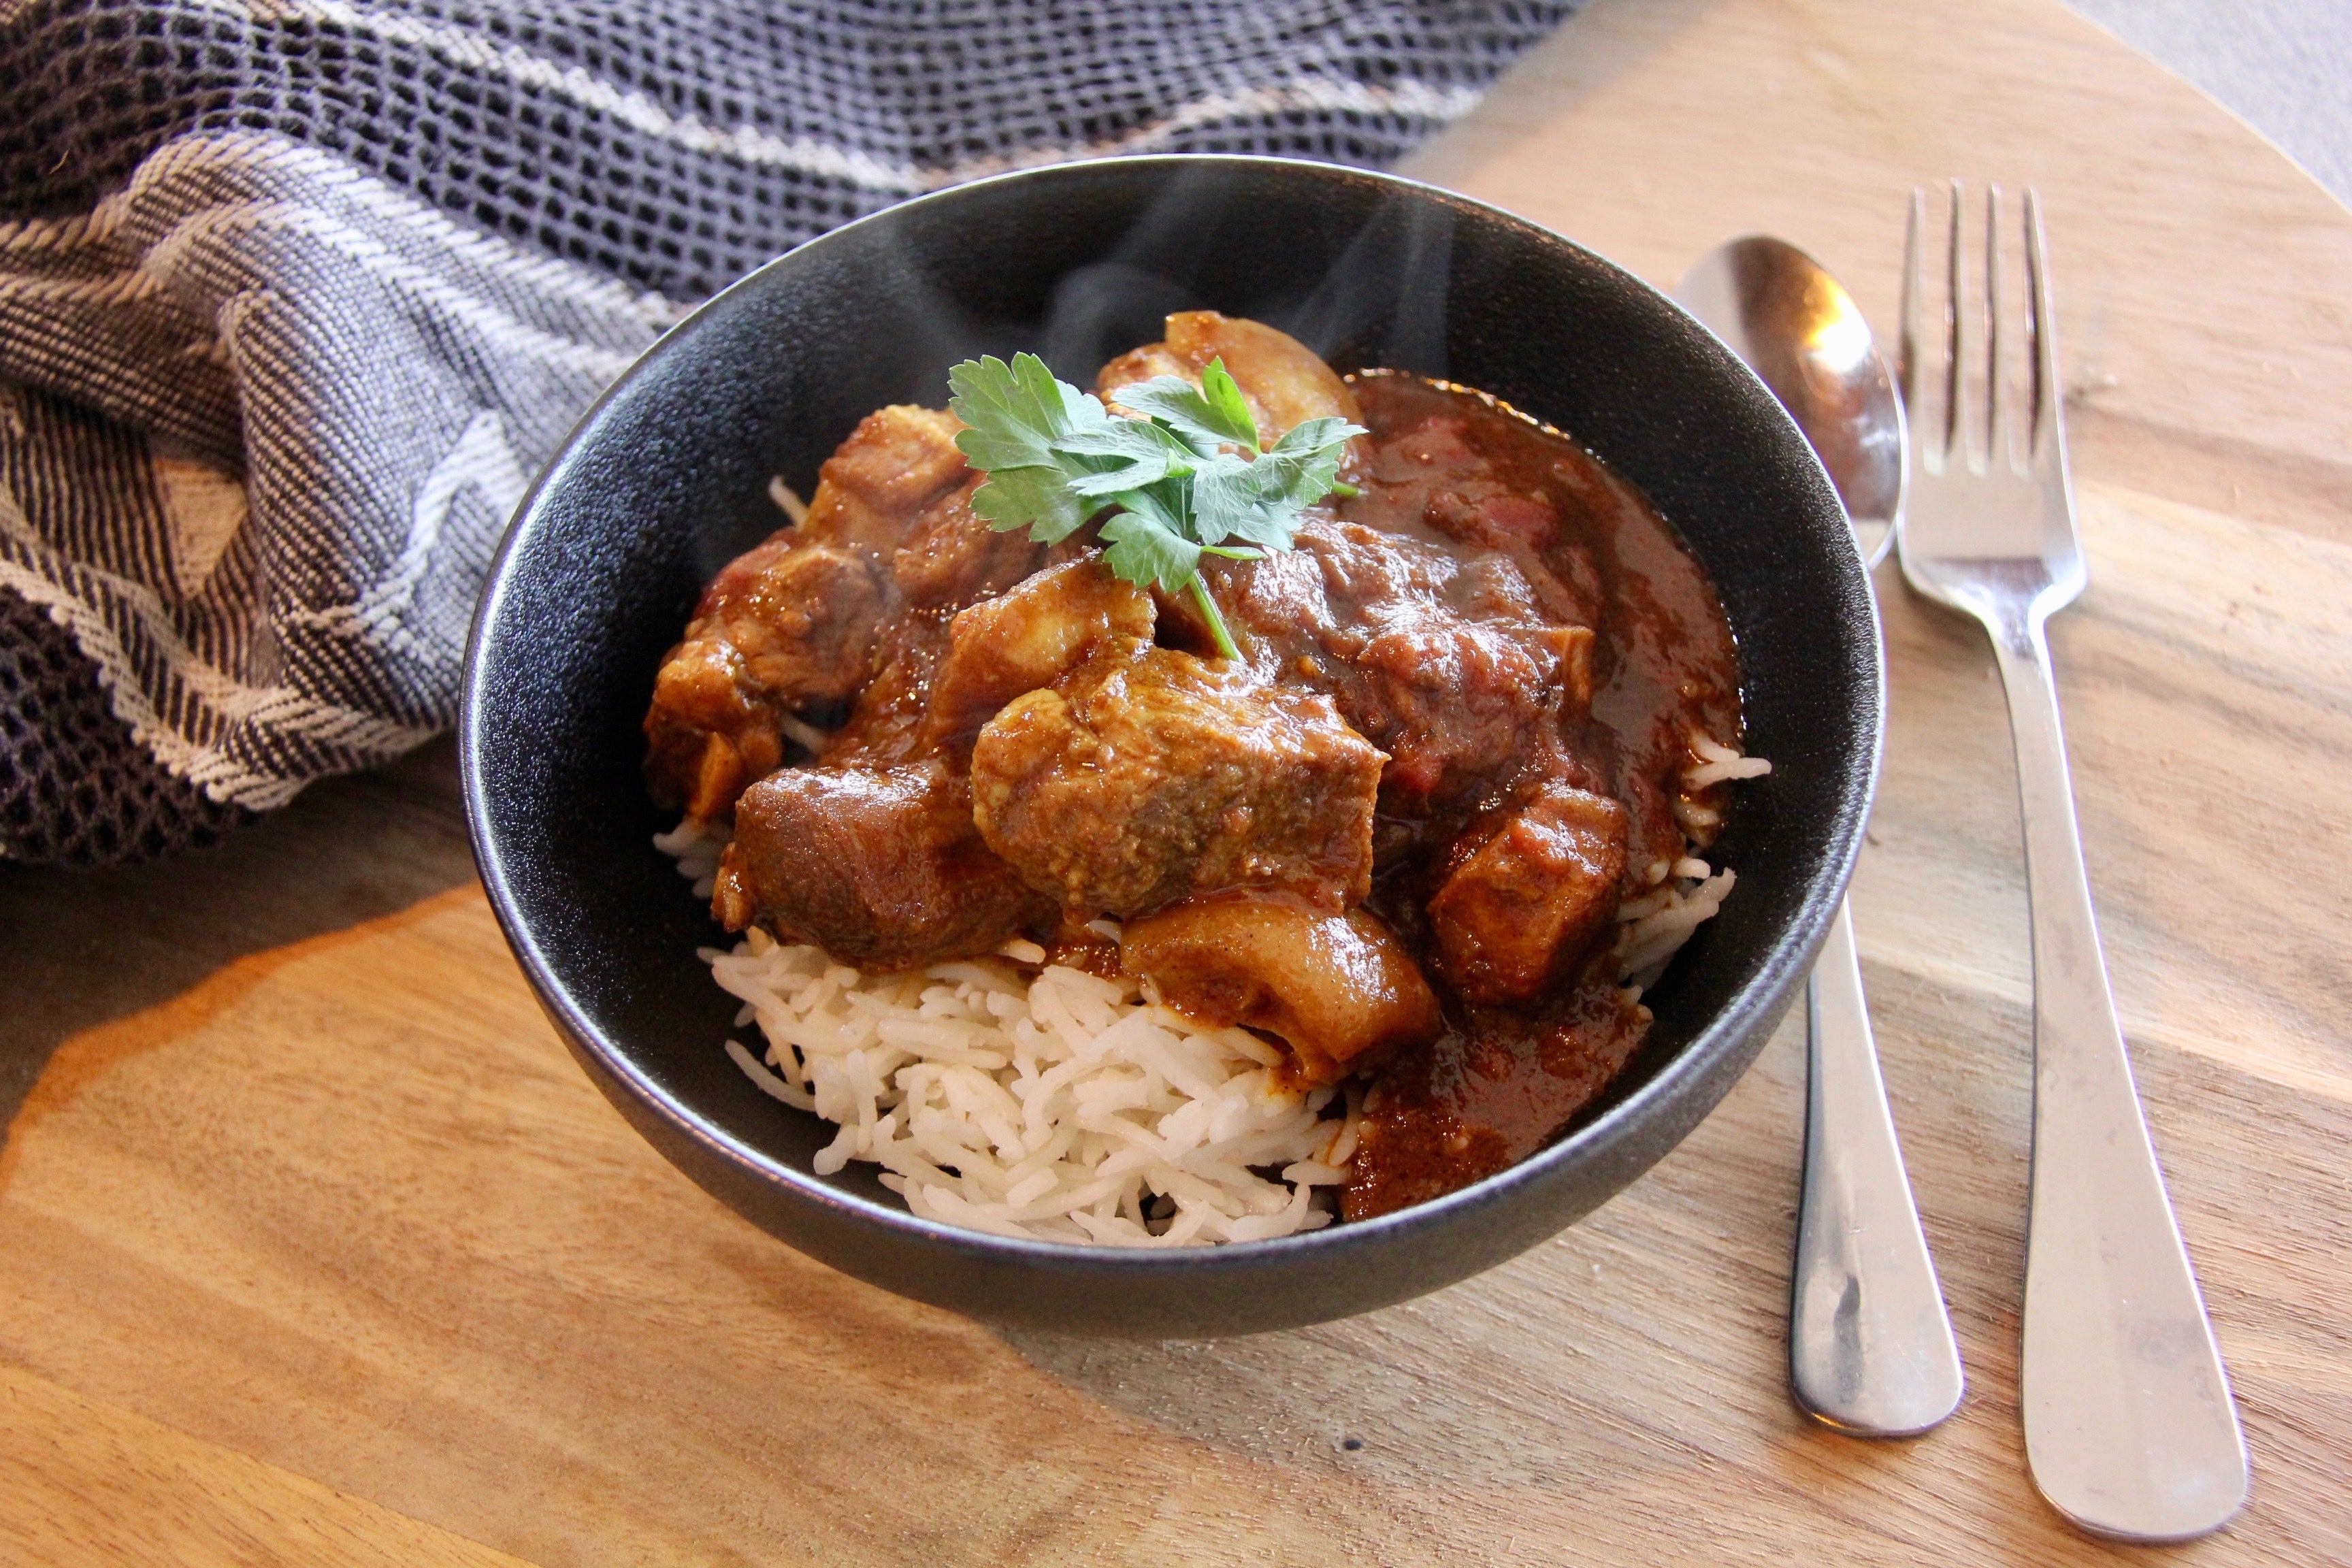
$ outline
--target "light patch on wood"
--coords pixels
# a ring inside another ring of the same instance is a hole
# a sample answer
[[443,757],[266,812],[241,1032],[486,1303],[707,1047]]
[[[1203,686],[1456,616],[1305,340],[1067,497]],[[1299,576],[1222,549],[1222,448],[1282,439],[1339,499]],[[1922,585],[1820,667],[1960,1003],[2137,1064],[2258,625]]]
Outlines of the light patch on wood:
[[236,1453],[67,1391],[21,1371],[0,1367],[0,1545],[12,1563],[301,1563],[312,1568],[522,1568],[518,1560]]

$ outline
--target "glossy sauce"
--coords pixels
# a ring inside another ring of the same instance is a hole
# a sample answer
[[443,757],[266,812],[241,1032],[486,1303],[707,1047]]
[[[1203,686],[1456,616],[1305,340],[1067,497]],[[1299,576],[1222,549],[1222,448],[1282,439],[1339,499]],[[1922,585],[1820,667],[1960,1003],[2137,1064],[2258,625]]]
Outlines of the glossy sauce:
[[[1674,805],[1684,795],[1695,846],[1710,842],[1723,787],[1690,794],[1680,789],[1693,731],[1736,748],[1741,736],[1735,644],[1711,584],[1664,521],[1631,488],[1578,446],[1479,393],[1387,373],[1352,378],[1375,451],[1360,495],[1342,504],[1342,518],[1420,535],[1445,522],[1447,485],[1470,470],[1550,505],[1558,526],[1517,548],[1575,599],[1596,630],[1590,712],[1560,714],[1560,742],[1599,789],[1624,802],[1632,819],[1625,895],[1649,891],[1654,868],[1683,856],[1685,832]],[[1557,1135],[1603,1089],[1638,1046],[1650,1016],[1619,984],[1613,956],[1604,949],[1577,975],[1532,1004],[1474,1006],[1448,996],[1446,1030],[1433,1045],[1393,1058],[1372,1079],[1364,1138],[1343,1203],[1349,1218],[1384,1213],[1452,1191],[1517,1163]],[[1370,904],[1425,955],[1426,861],[1412,858],[1377,886]],[[1475,527],[1458,542],[1494,547],[1492,530]],[[1456,831],[1485,801],[1433,828]]]

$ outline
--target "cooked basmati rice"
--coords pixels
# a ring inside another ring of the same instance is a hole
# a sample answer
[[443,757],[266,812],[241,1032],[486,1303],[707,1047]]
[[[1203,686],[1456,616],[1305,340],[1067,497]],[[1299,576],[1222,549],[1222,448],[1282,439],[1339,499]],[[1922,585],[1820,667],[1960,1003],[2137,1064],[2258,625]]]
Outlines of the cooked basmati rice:
[[656,848],[674,860],[678,874],[692,882],[694,897],[708,901],[713,895],[720,855],[731,836],[722,826],[703,823],[688,816],[671,833],[655,835],[652,841]]
[[[719,984],[743,1003],[737,1026],[759,1025],[765,1051],[729,1038],[727,1053],[765,1093],[835,1123],[839,1132],[814,1162],[820,1174],[868,1160],[918,1216],[1012,1237],[1133,1247],[1171,1247],[1276,1237],[1328,1225],[1360,1132],[1360,1094],[1327,1088],[1301,1090],[1284,1081],[1284,1052],[1242,1028],[1209,1028],[1154,1003],[1139,983],[1050,963],[1035,943],[1011,942],[993,957],[936,963],[911,973],[871,976],[834,962],[816,946],[782,944],[755,928],[730,950],[700,949]],[[1687,843],[1683,857],[1645,868],[1650,891],[1621,904],[1615,952],[1625,984],[1644,989],[1734,888],[1734,872],[1716,869]],[[1720,818],[1693,795],[1718,783],[1763,775],[1771,764],[1696,734],[1675,809],[1689,837],[1709,831]],[[653,841],[707,900],[727,836],[723,826],[688,822]],[[1116,940],[1116,924],[1097,921],[1097,932]]]
[[1684,771],[1683,781],[1685,791],[1701,789],[1720,782],[1749,779],[1769,773],[1772,764],[1763,758],[1747,756],[1696,731],[1689,737],[1692,749],[1699,760],[1697,764]]
[[730,1056],[771,1096],[835,1122],[840,1131],[814,1163],[824,1175],[856,1158],[883,1165],[882,1178],[920,1216],[1007,1236],[1139,1247],[1267,1238],[1328,1225],[1333,1209],[1316,1195],[1344,1182],[1360,1126],[1354,1103],[1329,1088],[1300,1091],[1283,1081],[1284,1052],[1240,1028],[1206,1028],[1144,998],[1137,983],[1047,963],[1034,943],[1013,942],[1001,957],[940,963],[904,975],[861,975],[812,946],[780,944],[754,928],[733,951],[702,950],[719,984],[744,1003],[738,1025],[757,1023],[768,1045],[762,1060],[738,1040],[726,1042]]
[[1619,928],[1615,947],[1621,977],[1638,991],[1647,989],[1699,925],[1715,915],[1736,884],[1736,874],[1727,868],[1717,871],[1696,852],[1692,838],[1720,825],[1720,814],[1694,798],[1697,793],[1720,783],[1760,777],[1772,771],[1768,759],[1748,756],[1696,731],[1687,737],[1694,760],[1683,772],[1674,811],[1685,834],[1685,855],[1672,863],[1661,859],[1648,867],[1645,879],[1654,890],[1622,901],[1617,912]]

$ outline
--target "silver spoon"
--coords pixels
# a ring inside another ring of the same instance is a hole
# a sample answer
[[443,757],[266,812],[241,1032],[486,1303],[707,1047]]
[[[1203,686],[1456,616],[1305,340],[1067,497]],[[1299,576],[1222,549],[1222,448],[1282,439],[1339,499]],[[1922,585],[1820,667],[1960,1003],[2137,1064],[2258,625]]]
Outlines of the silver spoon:
[[[1843,901],[1808,987],[1809,1089],[1803,1184],[1790,1307],[1790,1380],[1797,1401],[1823,1424],[1857,1436],[1910,1436],[1937,1425],[1956,1409],[1965,1386],[1958,1353],[1903,1164],[1875,1053],[1849,911]],[[1676,299],[1749,364],[1780,400],[1820,457],[1844,503],[1866,566],[1885,557],[1901,511],[1907,473],[1902,406],[1864,320],[1844,289],[1807,254],[1768,236],[1731,240],[1699,260],[1676,289]]]
[[1846,291],[1809,255],[1771,237],[1753,236],[1727,242],[1695,263],[1675,291],[1675,299],[1753,369],[1783,405],[1819,455],[1844,504],[1867,568],[1875,568],[1890,550],[1907,478],[1905,425],[1893,378],[1874,346],[1868,324]]

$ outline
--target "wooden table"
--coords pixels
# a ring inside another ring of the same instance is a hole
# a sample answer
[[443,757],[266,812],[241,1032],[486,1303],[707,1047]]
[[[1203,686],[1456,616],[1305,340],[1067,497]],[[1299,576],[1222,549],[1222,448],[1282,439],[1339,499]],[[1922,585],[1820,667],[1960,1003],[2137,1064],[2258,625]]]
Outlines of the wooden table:
[[[1869,1446],[1809,1426],[1784,1393],[1783,1322],[1800,1133],[1801,1040],[1794,1026],[1682,1150],[1585,1224],[1508,1266],[1416,1303],[1319,1329],[1210,1345],[1096,1343],[996,1332],[847,1280],[772,1243],[667,1167],[598,1098],[536,1013],[473,880],[446,743],[378,776],[324,784],[221,854],[95,877],[0,868],[7,1143],[0,1161],[0,1559],[14,1563],[1476,1563],[2079,1561],[2131,1555],[2070,1532],[2026,1482],[2014,1402],[2028,1106],[2028,938],[2009,737],[1981,635],[1882,574],[1893,674],[1886,780],[1854,898],[1888,1080],[1971,1378],[1961,1413],[1924,1440]],[[2341,823],[2352,793],[2352,216],[2214,105],[2046,0],[1601,0],[1413,168],[1557,226],[1664,283],[1722,237],[1770,229],[1813,248],[1891,322],[1905,191],[1954,173],[2040,185],[2050,214],[2094,587],[2053,629],[2092,874],[2149,1117],[2243,1407],[2256,1481],[2238,1522],[2176,1556],[2193,1563],[2352,1561],[2352,1027]]]

